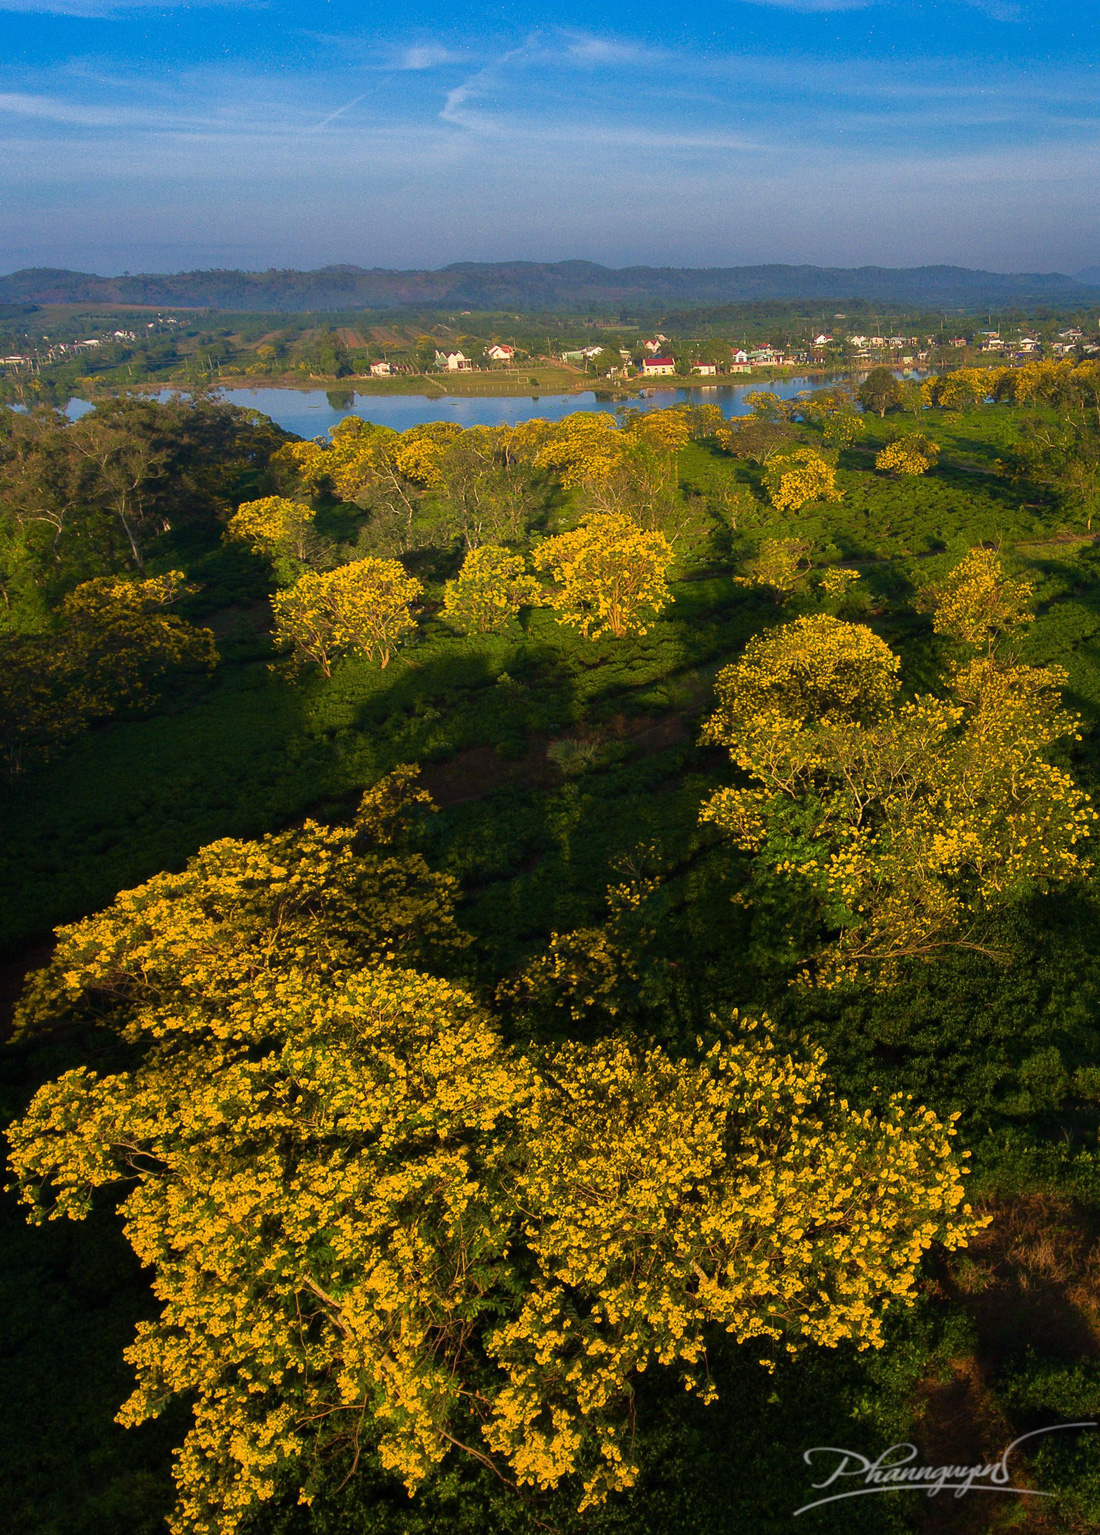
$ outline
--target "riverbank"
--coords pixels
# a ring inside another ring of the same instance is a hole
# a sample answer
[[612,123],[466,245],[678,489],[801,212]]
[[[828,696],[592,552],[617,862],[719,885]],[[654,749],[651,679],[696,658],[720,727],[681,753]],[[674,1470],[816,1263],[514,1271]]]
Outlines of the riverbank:
[[[324,375],[225,373],[209,380],[208,386],[226,390],[253,390],[282,389],[355,394],[361,396],[419,396],[427,398],[529,397],[533,394],[566,394],[593,391],[601,397],[628,399],[658,389],[701,389],[759,383],[796,377],[836,377],[836,369],[792,368],[760,368],[751,372],[708,377],[690,376],[637,377],[620,380],[599,379],[576,370],[536,366],[527,371],[485,370],[444,374],[412,375],[404,374],[381,378],[365,375],[328,376]],[[171,380],[136,386],[144,392],[159,392],[166,388],[188,389],[188,382]]]

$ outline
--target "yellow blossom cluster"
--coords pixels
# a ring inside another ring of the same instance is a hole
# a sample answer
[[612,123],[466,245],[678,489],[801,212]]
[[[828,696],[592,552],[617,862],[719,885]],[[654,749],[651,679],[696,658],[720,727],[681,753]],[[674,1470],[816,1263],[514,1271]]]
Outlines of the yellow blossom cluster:
[[1020,367],[962,368],[925,381],[921,387],[923,403],[947,409],[966,409],[990,400],[1021,404],[1035,400],[1056,401],[1076,395],[1094,399],[1100,394],[1100,366],[1094,361],[1077,362],[1071,359],[1044,359],[1026,363]]
[[410,608],[422,591],[421,585],[397,560],[368,557],[327,572],[306,572],[289,589],[277,593],[271,600],[278,640],[292,646],[298,662],[317,664],[327,677],[336,659],[355,653],[378,661],[384,669],[393,653],[417,628]]
[[744,574],[733,579],[740,585],[770,589],[780,599],[789,595],[805,584],[810,568],[811,544],[806,540],[795,538],[763,540],[757,554],[746,563]]
[[[739,846],[756,854],[759,870],[802,882],[817,900],[823,924],[836,934],[804,979],[831,986],[867,973],[884,985],[905,959],[926,958],[949,945],[983,948],[982,920],[994,906],[1034,888],[1077,877],[1084,865],[1079,847],[1097,815],[1069,773],[1046,760],[1053,742],[1078,732],[1079,721],[1063,709],[1057,694],[1065,676],[992,652],[950,670],[942,696],[898,703],[898,658],[866,627],[823,617],[783,626],[751,641],[742,659],[718,675],[718,709],[705,726],[704,739],[728,746],[733,760],[750,778],[746,787],[720,789],[703,807],[702,817],[724,828]],[[1024,594],[983,551],[975,551],[943,586],[939,626],[981,643],[1001,625],[1018,625]],[[998,584],[991,598],[987,583],[991,573]]]
[[544,600],[543,588],[535,578],[525,573],[525,557],[495,545],[487,544],[470,550],[466,555],[459,575],[445,585],[443,617],[462,632],[473,634],[499,632],[522,607],[541,604]]
[[[176,1535],[232,1535],[253,1508],[293,1478],[309,1502],[316,1468],[339,1457],[351,1472],[366,1445],[413,1490],[455,1449],[489,1461],[507,1481],[545,1489],[576,1476],[583,1505],[634,1482],[630,1405],[637,1374],[664,1365],[709,1400],[705,1334],[714,1325],[765,1348],[881,1343],[884,1314],[912,1300],[921,1257],[934,1242],[960,1246],[974,1227],[948,1125],[898,1099],[873,1116],[832,1097],[820,1050],[796,1060],[775,1047],[767,1027],[736,1020],[720,1042],[687,1062],[620,1040],[525,1056],[506,1044],[473,998],[454,984],[400,964],[399,934],[354,929],[361,906],[390,909],[386,870],[402,860],[377,842],[396,835],[412,795],[409,770],[368,798],[356,826],[337,833],[313,826],[256,844],[214,844],[180,876],[165,875],[63,934],[56,958],[34,985],[23,1028],[91,1013],[145,1048],[133,1069],[103,1076],[83,1067],[42,1088],[11,1135],[13,1164],[35,1219],[84,1216],[97,1189],[119,1189],[127,1239],[152,1274],[160,1309],[126,1353],[138,1379],[119,1421],[140,1424],[178,1397],[192,1403],[193,1422],[177,1462]],[[402,888],[431,907],[434,885],[413,867]]]
[[619,639],[628,634],[646,634],[649,615],[659,612],[672,599],[665,577],[674,555],[664,534],[644,531],[630,517],[609,513],[590,516],[578,529],[546,539],[534,550],[535,567],[549,572],[555,588],[551,602],[561,623],[574,626],[588,638],[596,639],[608,632]]
[[838,566],[830,566],[820,570],[816,577],[818,584],[826,597],[833,601],[842,601],[848,594],[851,588],[860,578],[860,573],[854,569]]
[[304,547],[314,522],[314,511],[308,505],[279,496],[271,496],[242,504],[227,524],[226,534],[229,539],[248,543],[254,551],[271,555],[288,550],[301,559],[304,555]]
[[997,552],[976,547],[955,565],[942,583],[929,586],[921,595],[921,606],[932,612],[934,632],[947,635],[967,646],[990,649],[1001,636],[1017,634],[1035,618],[1031,608],[1035,590],[1027,578],[1012,578],[1006,575]]
[[910,433],[885,445],[875,457],[875,469],[900,475],[915,476],[923,475],[936,464],[940,450],[939,445],[922,434]]
[[832,465],[812,448],[798,448],[769,460],[764,469],[764,479],[771,502],[780,511],[796,511],[812,501],[836,501],[841,499],[842,493],[836,486],[836,472]]

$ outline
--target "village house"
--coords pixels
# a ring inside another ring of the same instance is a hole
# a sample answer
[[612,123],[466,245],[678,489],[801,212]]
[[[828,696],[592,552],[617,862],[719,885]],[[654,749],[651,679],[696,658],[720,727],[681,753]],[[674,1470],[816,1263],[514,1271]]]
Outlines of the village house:
[[692,364],[692,372],[701,376],[713,376],[717,375],[718,370],[716,365],[712,363],[700,362]]
[[386,361],[375,361],[370,366],[370,372],[372,376],[379,377],[386,377],[391,376],[392,372],[391,365]]
[[642,370],[645,375],[673,375],[676,370],[675,360],[671,357],[663,356],[645,357],[642,362]]
[[473,366],[472,361],[466,357],[461,351],[446,353],[438,350],[435,355],[436,365],[444,368],[448,371],[471,371]]
[[487,355],[491,361],[509,363],[513,361],[515,353],[515,348],[507,344],[494,344],[487,349]]

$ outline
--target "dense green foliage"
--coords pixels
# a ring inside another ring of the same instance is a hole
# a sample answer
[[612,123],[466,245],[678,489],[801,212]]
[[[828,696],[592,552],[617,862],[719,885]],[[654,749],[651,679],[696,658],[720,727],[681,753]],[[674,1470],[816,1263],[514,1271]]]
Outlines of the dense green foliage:
[[[919,1307],[894,1323],[885,1352],[820,1351],[768,1374],[721,1338],[711,1360],[721,1399],[707,1410],[648,1376],[640,1397],[639,1486],[583,1519],[589,1535],[756,1532],[785,1529],[809,1482],[800,1453],[809,1444],[849,1444],[871,1453],[908,1436],[947,1459],[978,1458],[942,1438],[960,1394],[989,1453],[1030,1428],[1098,1412],[1096,1247],[1100,1232],[1100,899],[1094,879],[1007,905],[991,928],[999,957],[962,951],[907,968],[885,992],[854,986],[823,994],[789,986],[813,918],[780,878],[743,900],[750,860],[698,819],[704,799],[737,779],[725,753],[698,743],[715,676],[756,634],[793,618],[839,612],[867,623],[900,655],[903,696],[932,691],[957,652],[933,627],[920,596],[976,545],[998,546],[1008,568],[1035,583],[1038,615],[1019,644],[1023,660],[1066,669],[1065,702],[1087,722],[1082,741],[1059,746],[1054,760],[1097,797],[1100,783],[1100,565],[1086,493],[1060,479],[1053,440],[1035,457],[1036,432],[1069,419],[1057,402],[862,415],[856,440],[838,448],[811,411],[792,423],[797,440],[830,456],[841,498],[782,514],[768,501],[763,464],[728,452],[700,424],[680,455],[664,528],[692,525],[671,576],[672,601],[638,638],[587,640],[535,606],[490,634],[457,635],[442,610],[444,588],[462,565],[460,494],[406,477],[422,533],[400,555],[425,588],[417,639],[385,669],[356,657],[298,676],[272,648],[265,601],[277,587],[268,559],[221,535],[235,507],[259,496],[300,492],[273,457],[282,437],[261,423],[223,422],[207,449],[183,412],[157,454],[194,452],[178,479],[157,475],[140,554],[150,574],[180,569],[198,590],[179,611],[215,630],[222,661],[210,675],[186,671],[161,701],[99,725],[0,797],[0,874],[6,894],[0,940],[12,957],[220,836],[251,837],[313,818],[346,822],[362,791],[399,763],[417,762],[442,809],[419,833],[424,857],[460,884],[459,923],[476,940],[456,959],[465,983],[492,1000],[512,1034],[550,1041],[626,1029],[687,1055],[729,1008],[768,1009],[787,1038],[823,1044],[839,1088],[862,1107],[902,1090],[959,1121],[998,1221],[965,1259],[930,1268]],[[11,1210],[4,1273],[8,1423],[0,1440],[18,1528],[34,1535],[155,1530],[170,1500],[166,1460],[178,1423],[125,1433],[110,1421],[128,1386],[119,1350],[151,1300],[105,1211],[89,1226],[27,1231]],[[567,1498],[521,1501],[476,1468],[455,1467],[413,1501],[370,1460],[345,1487],[340,1472],[309,1514],[289,1502],[254,1519],[254,1535],[417,1535],[582,1528]],[[66,595],[87,579],[140,574],[105,492],[81,502],[88,526],[56,560],[31,540],[17,605],[22,632],[51,633]],[[595,930],[633,959],[589,1007],[568,990],[518,984],[553,936]],[[1049,1528],[1074,1532],[1100,1519],[1100,1443],[1065,1436],[1033,1459],[1033,1484],[1057,1493]],[[37,1083],[73,1064],[111,1065],[113,1049],[94,1030],[9,1046],[5,1105],[15,1115]],[[347,501],[318,481],[311,498],[327,558],[362,558],[386,510],[380,489]],[[591,496],[532,466],[516,549],[575,526]],[[742,579],[769,539],[807,542],[815,573],[784,596]],[[917,1499],[853,1499],[825,1529],[916,1529]],[[873,469],[877,451],[917,424],[941,453],[927,474],[899,479]],[[624,912],[607,894],[626,879],[645,885],[645,900]],[[861,577],[839,598],[817,575],[840,565]],[[51,420],[40,428],[56,446],[70,430]]]

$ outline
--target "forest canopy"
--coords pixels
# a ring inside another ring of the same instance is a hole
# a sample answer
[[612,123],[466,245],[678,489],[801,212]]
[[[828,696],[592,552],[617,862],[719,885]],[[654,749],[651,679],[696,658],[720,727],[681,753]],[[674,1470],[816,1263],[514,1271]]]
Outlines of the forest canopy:
[[[976,1384],[981,1455],[1038,1423],[1091,1414],[1100,1116],[1100,912],[1094,870],[1100,571],[1092,530],[1100,422],[1090,364],[956,370],[898,389],[835,383],[792,400],[760,388],[733,422],[711,403],[464,429],[446,422],[397,433],[352,416],[312,443],[214,400],[105,399],[76,422],[45,409],[5,412],[0,436],[0,707],[3,939],[26,975],[7,1061],[14,1176],[1,1360],[49,1396],[71,1469],[19,1425],[1,1442],[23,1527],[49,1535],[78,1507],[89,1528],[174,1529],[259,1535],[579,1532],[784,1529],[791,1515],[790,1454],[799,1443],[923,1442]],[[1100,1459],[1082,1441],[1023,1453],[1067,1531],[1096,1523]],[[97,1316],[84,1301],[106,1292],[114,1330],[69,1348]]]

